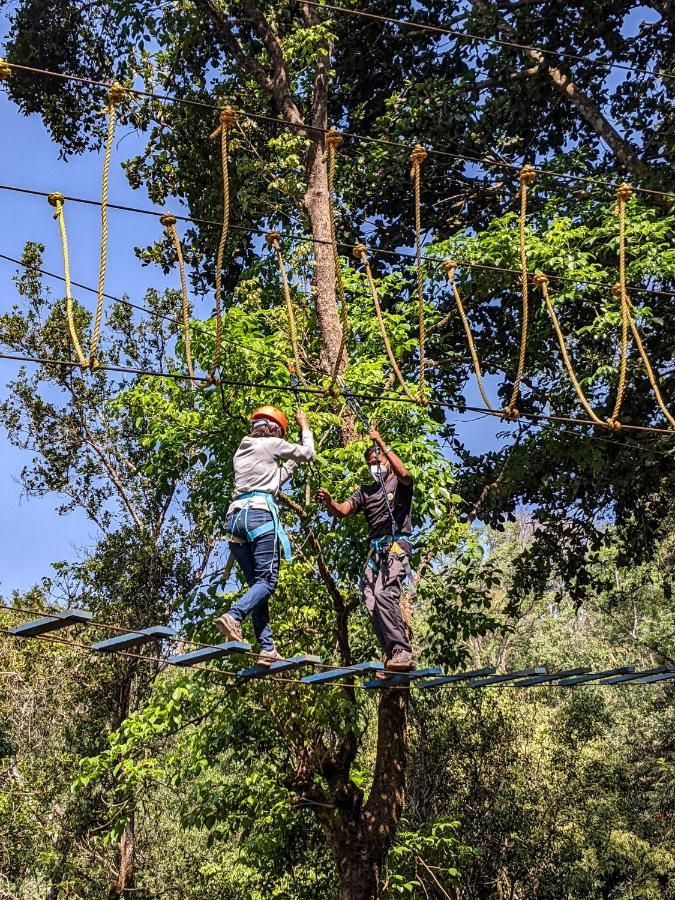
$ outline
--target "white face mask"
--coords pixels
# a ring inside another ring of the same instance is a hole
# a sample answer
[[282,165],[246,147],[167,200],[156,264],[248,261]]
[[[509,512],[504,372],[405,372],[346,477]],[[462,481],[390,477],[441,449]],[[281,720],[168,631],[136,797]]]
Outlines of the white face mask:
[[379,481],[387,476],[387,471],[385,467],[380,464],[370,464],[369,467],[372,476],[375,481]]

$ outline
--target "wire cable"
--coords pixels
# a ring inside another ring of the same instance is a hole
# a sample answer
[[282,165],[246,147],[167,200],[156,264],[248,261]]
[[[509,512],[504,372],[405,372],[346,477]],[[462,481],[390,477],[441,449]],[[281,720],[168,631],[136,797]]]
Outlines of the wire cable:
[[[433,148],[424,142],[428,153],[439,157],[483,165],[489,168],[507,169],[516,172],[520,170],[520,165],[487,157],[481,157],[458,154]],[[26,73],[95,86],[107,89],[111,86],[108,82],[15,63],[5,63],[12,69]],[[241,108],[236,113],[250,119],[275,125],[306,134],[315,133],[326,135],[333,129],[290,122],[283,119],[254,112]],[[213,103],[133,88],[125,87],[126,92],[136,96],[220,112],[220,107]],[[378,138],[349,131],[340,131],[343,138],[393,148],[403,153],[410,153],[415,145],[383,138]],[[537,173],[549,177],[597,185],[615,191],[618,186],[616,183],[584,176],[578,176],[571,173],[560,173],[553,169],[537,168]],[[673,193],[635,186],[635,190],[645,194],[664,197],[671,201],[675,198]]]
[[[460,259],[456,261],[458,267],[511,275],[521,277],[523,273],[518,269],[473,262]],[[548,274],[549,279],[611,290],[613,283],[553,274]],[[166,212],[118,204],[107,203],[108,209],[161,218]],[[415,251],[395,250],[384,248],[369,247],[369,252],[388,257],[416,259]],[[285,232],[280,236],[285,239],[327,245],[331,243],[328,239],[315,238],[311,235],[292,232]],[[634,293],[642,293],[660,296],[675,297],[675,291],[641,287],[636,285],[626,285],[627,289]],[[0,184],[0,189],[35,196],[50,197],[50,192],[10,185]],[[198,224],[221,227],[221,223],[214,220],[180,215],[175,215],[176,220]],[[267,234],[269,229],[230,224],[229,229],[263,236]],[[100,201],[63,194],[64,200],[94,206],[100,206]],[[352,253],[360,244],[337,242],[339,248]],[[447,258],[434,255],[425,255],[424,260],[442,265]],[[534,272],[527,273],[533,276]]]

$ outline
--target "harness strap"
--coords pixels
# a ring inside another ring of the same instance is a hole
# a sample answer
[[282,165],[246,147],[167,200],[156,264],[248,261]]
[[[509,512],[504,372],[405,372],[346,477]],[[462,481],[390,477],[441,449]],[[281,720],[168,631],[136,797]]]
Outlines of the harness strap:
[[[269,492],[259,491],[250,491],[236,497],[235,501],[252,499],[258,497],[265,498],[269,511],[272,516],[272,522],[265,523],[252,530],[246,529],[246,538],[244,539],[228,534],[228,539],[235,543],[251,542],[264,534],[274,531],[281,547],[286,561],[292,561],[292,551],[291,546],[280,519],[278,508],[273,497]],[[237,523],[239,515],[247,506],[240,509],[233,525]]]

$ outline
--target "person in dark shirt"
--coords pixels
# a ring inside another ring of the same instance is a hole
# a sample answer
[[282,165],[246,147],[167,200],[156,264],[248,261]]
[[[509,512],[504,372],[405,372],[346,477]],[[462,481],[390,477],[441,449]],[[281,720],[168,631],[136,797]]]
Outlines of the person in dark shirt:
[[400,599],[405,579],[411,574],[409,565],[413,481],[411,474],[397,455],[386,446],[378,431],[372,428],[368,433],[374,443],[364,454],[373,478],[373,483],[358,487],[348,499],[342,502],[335,501],[325,488],[319,488],[317,496],[332,515],[341,518],[362,510],[368,526],[370,543],[370,551],[361,582],[361,590],[378,640],[385,655],[385,670],[406,671],[414,668],[410,644],[400,606]]

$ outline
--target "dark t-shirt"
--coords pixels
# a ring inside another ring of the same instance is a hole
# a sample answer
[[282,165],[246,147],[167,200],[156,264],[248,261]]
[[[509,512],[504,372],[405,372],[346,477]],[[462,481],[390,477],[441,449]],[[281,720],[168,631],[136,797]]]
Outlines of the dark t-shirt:
[[[369,530],[370,539],[381,538],[392,534],[392,523],[380,481],[364,486],[359,486],[349,498],[354,511],[363,510]],[[387,498],[392,510],[397,534],[410,534],[412,530],[411,516],[413,493],[413,484],[406,485],[401,483],[392,472],[384,483]]]

